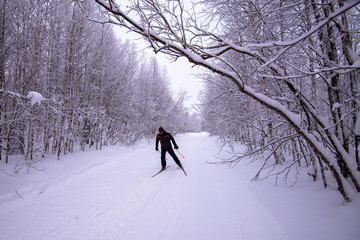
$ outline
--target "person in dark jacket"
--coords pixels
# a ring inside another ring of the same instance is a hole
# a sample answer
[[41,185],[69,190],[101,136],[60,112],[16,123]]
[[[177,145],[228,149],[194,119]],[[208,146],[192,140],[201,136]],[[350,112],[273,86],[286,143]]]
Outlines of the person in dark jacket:
[[172,148],[171,141],[173,144],[175,149],[177,149],[179,148],[176,143],[175,140],[172,135],[164,130],[163,127],[160,127],[159,129],[159,133],[156,138],[156,146],[155,150],[157,151],[159,150],[158,145],[160,141],[161,145],[161,162],[162,168],[163,170],[166,166],[166,163],[165,158],[166,152],[168,152],[174,160],[177,165],[181,168],[182,168],[182,165],[180,161],[174,152],[174,151]]

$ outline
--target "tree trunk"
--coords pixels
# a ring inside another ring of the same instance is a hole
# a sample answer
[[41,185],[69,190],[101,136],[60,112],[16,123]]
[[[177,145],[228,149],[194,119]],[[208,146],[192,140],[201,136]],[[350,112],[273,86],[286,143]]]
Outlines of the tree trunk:
[[[5,34],[6,6],[7,0],[1,0],[0,12],[0,90],[4,90],[5,84],[4,64],[5,60],[5,45],[4,47],[5,41]],[[5,98],[5,93],[1,92],[0,93],[0,161],[2,160],[3,150],[3,135],[1,135],[4,131],[3,123],[5,123],[4,117],[5,111],[5,104],[4,106]]]
[[357,170],[360,171],[360,136],[358,135],[356,135],[355,138],[355,154],[357,166]]
[[327,179],[325,174],[325,170],[323,164],[323,162],[321,158],[318,158],[319,163],[322,177],[323,182],[324,186],[325,189],[327,186]]

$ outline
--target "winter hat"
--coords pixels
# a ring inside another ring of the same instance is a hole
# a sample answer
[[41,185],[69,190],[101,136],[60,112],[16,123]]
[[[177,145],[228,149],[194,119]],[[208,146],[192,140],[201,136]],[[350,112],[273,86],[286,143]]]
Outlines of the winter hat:
[[164,131],[163,127],[161,127],[157,130],[159,130],[159,132],[163,132]]

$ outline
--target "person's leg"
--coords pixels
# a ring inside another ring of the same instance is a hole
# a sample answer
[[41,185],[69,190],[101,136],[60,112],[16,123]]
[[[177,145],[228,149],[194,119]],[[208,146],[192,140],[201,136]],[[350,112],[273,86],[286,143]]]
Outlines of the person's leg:
[[166,149],[161,149],[161,162],[162,168],[165,168],[166,166],[166,162],[165,157],[166,153]]
[[182,167],[182,165],[180,161],[173,150],[174,149],[169,149],[167,150],[171,156],[174,160],[176,164],[180,167]]

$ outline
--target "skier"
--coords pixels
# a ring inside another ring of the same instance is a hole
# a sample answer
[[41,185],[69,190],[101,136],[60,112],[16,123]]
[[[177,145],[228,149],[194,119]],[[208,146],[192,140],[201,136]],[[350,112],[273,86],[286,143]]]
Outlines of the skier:
[[160,127],[159,129],[159,133],[156,138],[156,146],[155,150],[157,151],[159,150],[158,148],[159,140],[161,144],[161,161],[162,169],[163,171],[166,167],[166,164],[165,157],[167,151],[172,157],[177,165],[182,169],[183,169],[181,162],[175,154],[173,149],[172,148],[171,141],[173,144],[175,149],[177,149],[179,148],[176,143],[172,135],[164,130],[163,127]]

